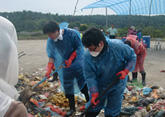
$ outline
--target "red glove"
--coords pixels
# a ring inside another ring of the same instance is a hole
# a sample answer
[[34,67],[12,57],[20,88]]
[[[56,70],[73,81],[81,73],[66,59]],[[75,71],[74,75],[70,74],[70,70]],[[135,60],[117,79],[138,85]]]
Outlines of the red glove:
[[49,61],[46,69],[46,74],[44,75],[48,78],[49,78],[52,71],[55,67],[54,68],[54,63],[50,62]]
[[85,105],[84,105],[80,107],[80,111],[84,111],[85,109]]
[[99,95],[99,93],[93,93],[92,96],[91,102],[95,107],[99,102],[99,100],[96,101],[96,97],[97,99]]
[[74,51],[71,55],[68,60],[65,60],[65,62],[66,68],[70,67],[70,65],[71,65],[73,60],[75,59],[77,55],[76,51]]
[[128,75],[129,71],[130,70],[125,69],[124,70],[117,73],[116,75],[119,76],[120,79],[126,79],[124,78]]

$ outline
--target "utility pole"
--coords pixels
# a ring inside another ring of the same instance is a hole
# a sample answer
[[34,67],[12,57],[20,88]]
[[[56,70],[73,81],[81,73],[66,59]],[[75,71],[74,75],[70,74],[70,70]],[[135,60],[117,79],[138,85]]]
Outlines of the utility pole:
[[106,28],[108,28],[108,19],[107,10],[107,6],[106,8]]
[[73,15],[75,15],[77,8],[77,7],[79,0],[77,0],[76,3]]
[[129,15],[131,15],[131,12],[132,8],[131,10],[132,4],[132,0],[130,0],[129,11]]
[[151,0],[149,10],[149,17],[151,15],[151,11],[152,5],[153,0]]

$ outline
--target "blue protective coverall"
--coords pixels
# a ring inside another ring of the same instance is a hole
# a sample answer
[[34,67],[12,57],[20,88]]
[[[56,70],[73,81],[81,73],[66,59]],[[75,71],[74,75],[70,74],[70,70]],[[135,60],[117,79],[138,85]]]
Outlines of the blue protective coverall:
[[[72,29],[66,28],[68,29],[64,29],[63,38],[63,40],[61,40],[55,41],[49,38],[48,37],[47,44],[47,54],[49,58],[53,58],[55,62],[55,67],[58,68],[58,66],[62,64],[65,60],[68,60],[71,54],[76,50],[77,56],[72,62],[72,65],[68,68],[63,68],[62,70],[58,71],[60,79],[61,82],[65,92],[65,94],[73,94],[78,91],[77,88],[73,88],[78,85],[78,86],[80,90],[84,87],[85,83],[85,81],[82,69],[82,64],[83,60],[84,50],[82,43],[81,44],[80,34],[76,31]],[[75,84],[75,80],[77,84],[76,86]]]
[[[107,46],[104,46],[103,50],[102,51],[97,57],[92,57],[88,51],[85,52],[84,67],[84,73],[87,84],[90,94],[98,92],[99,92],[100,95],[114,79],[115,78],[117,73],[127,68],[130,72],[133,71],[136,63],[136,55],[133,50],[133,49],[119,40],[106,40],[107,42]],[[123,79],[125,80],[119,80],[119,82],[114,86],[100,99],[100,103],[94,108],[90,108],[88,112],[98,112],[102,109],[104,108],[105,110],[105,116],[116,116],[120,114],[121,109],[123,94],[127,82],[127,78]],[[86,106],[89,106],[90,101],[89,101]]]

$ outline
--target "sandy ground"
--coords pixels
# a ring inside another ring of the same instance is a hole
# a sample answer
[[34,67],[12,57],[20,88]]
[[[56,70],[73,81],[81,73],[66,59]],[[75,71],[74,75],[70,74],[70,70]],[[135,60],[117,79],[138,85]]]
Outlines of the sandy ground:
[[[46,53],[46,40],[20,40],[22,41],[18,41],[18,52],[24,51],[27,54],[19,59],[20,72],[27,73],[29,74],[37,71],[40,69],[45,69],[48,59]],[[155,42],[151,42],[151,48],[146,51],[148,51],[147,56],[145,62],[145,67],[147,74],[147,84],[152,85],[158,85],[165,88],[165,72],[163,73],[159,72],[164,69],[165,71],[165,42],[162,42],[162,49],[163,50],[159,51],[154,50],[154,46]],[[141,77],[139,74],[139,79],[141,79]]]

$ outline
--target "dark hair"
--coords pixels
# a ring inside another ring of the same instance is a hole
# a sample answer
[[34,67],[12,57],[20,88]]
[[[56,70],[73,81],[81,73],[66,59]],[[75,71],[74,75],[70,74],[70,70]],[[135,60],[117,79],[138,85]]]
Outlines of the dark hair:
[[131,42],[129,40],[125,40],[127,41],[125,41],[123,42],[131,47]]
[[44,34],[51,33],[53,33],[60,30],[59,25],[55,22],[51,21],[49,22],[44,26],[43,31]]
[[91,45],[98,46],[101,40],[102,41],[103,41],[105,45],[106,41],[106,40],[103,34],[99,29],[95,28],[92,28],[88,30],[83,34],[82,41],[83,45],[86,47],[90,47]]

